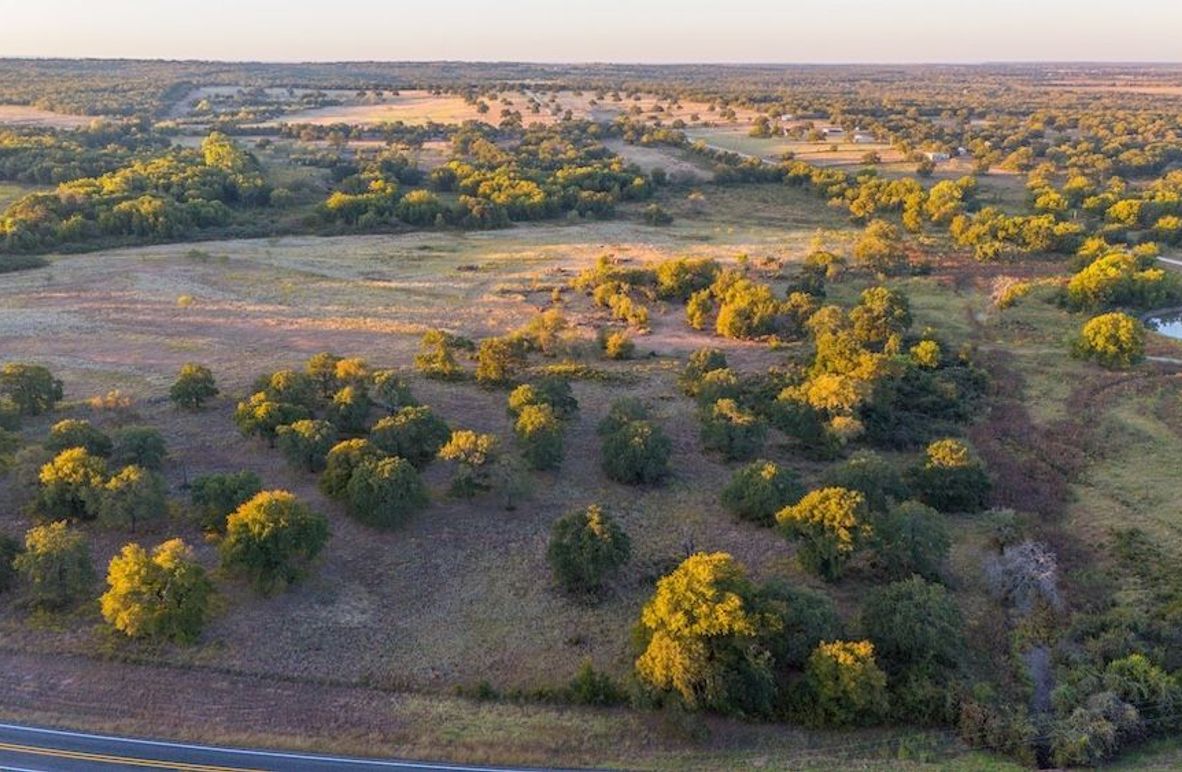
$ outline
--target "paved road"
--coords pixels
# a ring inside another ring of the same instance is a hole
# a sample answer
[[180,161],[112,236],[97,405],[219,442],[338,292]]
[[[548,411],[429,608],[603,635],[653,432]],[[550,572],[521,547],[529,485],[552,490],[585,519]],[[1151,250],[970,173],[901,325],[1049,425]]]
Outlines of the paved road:
[[441,763],[367,759],[275,751],[222,748],[201,745],[129,738],[0,723],[0,769],[16,772],[115,770],[133,770],[140,772],[145,769],[180,770],[187,772],[240,772],[244,770],[294,770],[314,772],[360,772],[366,770],[413,770],[457,772],[502,772],[508,768],[482,767]]

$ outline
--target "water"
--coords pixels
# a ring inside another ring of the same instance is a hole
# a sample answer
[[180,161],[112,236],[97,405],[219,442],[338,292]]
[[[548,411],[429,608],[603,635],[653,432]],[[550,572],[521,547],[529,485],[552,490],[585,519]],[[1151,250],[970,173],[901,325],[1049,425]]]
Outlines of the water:
[[1144,323],[1147,328],[1165,336],[1176,339],[1182,339],[1182,309],[1178,310],[1173,310],[1153,316],[1145,318]]

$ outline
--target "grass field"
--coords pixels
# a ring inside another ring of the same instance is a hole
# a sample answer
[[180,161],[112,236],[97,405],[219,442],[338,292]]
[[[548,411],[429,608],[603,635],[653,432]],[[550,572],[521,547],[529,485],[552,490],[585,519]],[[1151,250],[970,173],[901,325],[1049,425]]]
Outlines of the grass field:
[[93,116],[66,114],[46,110],[26,105],[14,105],[0,104],[0,126],[6,125],[22,127],[75,128],[86,126],[97,119]]
[[38,189],[37,187],[0,182],[0,213],[13,202],[23,196]]

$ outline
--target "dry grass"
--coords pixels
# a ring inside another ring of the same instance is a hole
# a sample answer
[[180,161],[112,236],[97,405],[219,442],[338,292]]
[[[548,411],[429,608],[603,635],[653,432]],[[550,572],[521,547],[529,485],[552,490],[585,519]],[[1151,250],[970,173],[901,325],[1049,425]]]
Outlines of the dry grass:
[[10,105],[0,104],[0,125],[28,127],[61,128],[71,129],[86,126],[98,118],[92,116],[65,114],[41,109],[36,107],[24,105]]

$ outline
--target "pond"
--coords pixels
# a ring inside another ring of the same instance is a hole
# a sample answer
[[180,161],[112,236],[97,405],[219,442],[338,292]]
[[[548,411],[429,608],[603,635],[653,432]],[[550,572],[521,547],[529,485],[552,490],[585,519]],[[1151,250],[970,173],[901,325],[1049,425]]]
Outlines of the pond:
[[1168,337],[1182,340],[1182,309],[1172,309],[1167,311],[1161,312],[1145,317],[1143,321],[1146,327],[1151,330]]

